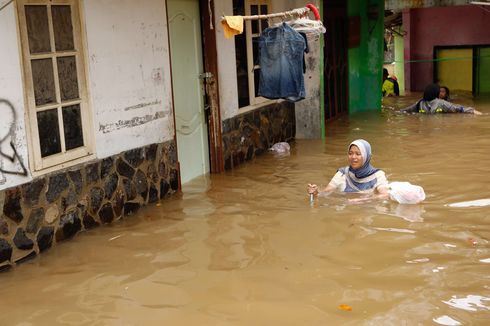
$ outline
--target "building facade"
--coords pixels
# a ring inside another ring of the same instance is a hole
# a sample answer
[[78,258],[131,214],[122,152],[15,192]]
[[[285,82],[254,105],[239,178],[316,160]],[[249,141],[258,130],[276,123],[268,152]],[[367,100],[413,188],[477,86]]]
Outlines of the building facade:
[[[220,13],[231,14],[238,9],[253,14],[254,9],[271,12],[304,6],[301,1],[175,1],[145,0],[140,2],[111,0],[1,0],[0,5],[0,116],[0,269],[5,269],[34,257],[59,242],[72,237],[79,232],[120,219],[135,212],[143,205],[163,199],[178,191],[181,183],[200,175],[232,168],[268,150],[275,142],[292,140],[296,132],[296,110],[303,105],[302,117],[318,125],[304,110],[311,110],[311,114],[319,116],[319,61],[307,67],[307,105],[257,97],[253,72],[256,68],[255,35],[247,24],[245,56],[252,72],[247,77],[248,89],[240,95],[235,40],[224,39]],[[318,38],[311,41],[314,56],[319,53]],[[248,103],[238,103],[244,95]]]

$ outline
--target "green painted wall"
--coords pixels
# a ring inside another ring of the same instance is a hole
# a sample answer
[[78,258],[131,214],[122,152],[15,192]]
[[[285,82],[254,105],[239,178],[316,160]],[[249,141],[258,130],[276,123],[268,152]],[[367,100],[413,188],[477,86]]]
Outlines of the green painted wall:
[[[405,95],[405,87],[404,64],[404,42],[403,37],[395,34],[394,39],[395,50],[394,48],[395,62],[394,73],[397,79],[399,86],[401,96]],[[400,33],[402,32],[402,28],[400,27],[395,30]]]
[[360,43],[358,47],[348,49],[349,91],[349,113],[368,111],[380,110],[381,104],[381,92],[382,70],[384,55],[384,41],[383,37],[384,27],[384,0],[349,0],[347,7],[347,13],[349,17],[354,16],[360,16]]
[[479,62],[477,74],[477,86],[476,95],[490,95],[490,77],[489,79],[490,73],[490,47],[486,47],[479,49]]

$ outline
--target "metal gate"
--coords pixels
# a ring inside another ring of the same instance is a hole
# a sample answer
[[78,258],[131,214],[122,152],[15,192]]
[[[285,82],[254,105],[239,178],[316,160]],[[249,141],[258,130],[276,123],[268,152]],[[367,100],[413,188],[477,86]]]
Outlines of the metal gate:
[[324,117],[326,122],[336,118],[339,116],[348,112],[348,67],[347,50],[348,22],[346,1],[340,0],[326,0],[323,5],[324,11],[324,24],[326,28],[324,55],[325,107]]

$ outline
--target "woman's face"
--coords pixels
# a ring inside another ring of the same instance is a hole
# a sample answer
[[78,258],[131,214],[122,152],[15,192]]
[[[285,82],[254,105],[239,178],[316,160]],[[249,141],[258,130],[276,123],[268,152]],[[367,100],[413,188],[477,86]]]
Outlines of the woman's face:
[[440,88],[439,94],[439,98],[441,99],[445,99],[447,96],[446,89],[444,88]]
[[357,146],[353,145],[349,148],[348,156],[349,164],[354,170],[361,168],[363,164],[363,160],[361,152]]

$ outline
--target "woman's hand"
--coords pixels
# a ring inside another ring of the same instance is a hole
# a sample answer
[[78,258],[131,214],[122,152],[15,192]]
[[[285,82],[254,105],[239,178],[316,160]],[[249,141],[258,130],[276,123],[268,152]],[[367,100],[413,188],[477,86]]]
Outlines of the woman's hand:
[[308,184],[307,190],[308,194],[312,194],[317,195],[318,193],[318,186],[315,184]]
[[479,111],[474,109],[473,112],[474,115],[482,115],[482,112]]

